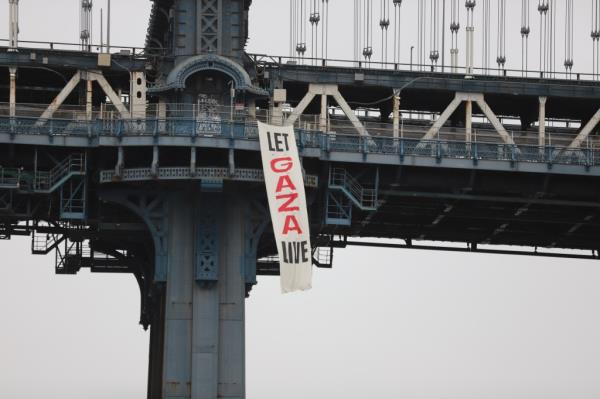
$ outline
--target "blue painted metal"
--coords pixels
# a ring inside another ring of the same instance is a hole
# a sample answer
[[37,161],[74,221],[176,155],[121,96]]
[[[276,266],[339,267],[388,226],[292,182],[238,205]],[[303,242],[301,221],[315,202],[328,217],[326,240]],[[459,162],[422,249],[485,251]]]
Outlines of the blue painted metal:
[[72,178],[60,187],[60,213],[61,219],[70,220],[86,220],[86,198],[87,188],[85,176],[77,176]]
[[203,206],[199,213],[199,219],[196,231],[195,259],[194,270],[195,280],[199,283],[208,283],[218,281],[219,267],[219,251],[217,218],[212,207],[208,206]]
[[513,96],[530,96],[535,97],[544,96],[567,99],[572,98],[592,100],[600,95],[600,85],[591,75],[582,75],[580,80],[571,79],[535,78],[522,78],[519,70],[517,76],[506,76],[490,75],[483,72],[472,79],[465,79],[465,74],[457,74],[425,71],[396,70],[392,68],[357,68],[354,61],[335,61],[335,65],[325,66],[300,65],[288,62],[294,60],[293,58],[262,55],[251,55],[256,65],[283,81],[308,83],[317,82],[324,84],[333,84],[349,87],[357,87],[356,74],[362,74],[364,78],[359,85],[369,88],[376,87],[391,89],[401,87],[414,80],[420,78],[410,85],[411,90],[434,90],[438,91],[483,93],[487,95],[498,94]]
[[366,188],[357,180],[344,168],[330,168],[329,175],[329,190],[339,190],[355,205],[363,211],[375,211],[378,206],[378,202],[377,183],[378,177],[376,177],[375,185],[371,188]]
[[206,54],[187,58],[170,71],[165,84],[148,88],[150,93],[158,93],[170,90],[183,90],[186,86],[186,80],[193,74],[204,71],[216,71],[221,72],[231,77],[235,84],[235,88],[241,91],[245,91],[258,96],[269,96],[269,92],[253,85],[249,75],[241,65],[227,58],[213,54]]
[[[425,140],[387,137],[367,137],[355,135],[331,135],[317,131],[297,130],[297,142],[304,150],[317,149],[325,153],[373,155],[392,155],[401,160],[408,156],[467,160],[476,161],[481,160],[502,161],[512,163],[537,163],[551,165],[572,165],[588,167],[600,166],[600,150],[593,148],[582,148],[572,149],[554,146],[516,145],[501,143],[492,143],[455,141],[440,139]],[[95,147],[102,138],[118,138],[122,140],[129,139],[129,145],[146,145],[143,138],[150,138],[153,144],[157,124],[165,125],[166,129],[159,137],[159,144],[166,140],[173,140],[178,137],[187,137],[190,141],[194,137],[220,138],[212,132],[200,135],[194,127],[199,122],[195,119],[147,119],[145,124],[139,124],[135,121],[121,120],[114,124],[103,126],[95,122],[75,121],[53,119],[43,126],[35,126],[36,118],[15,117],[17,118],[0,117],[0,136],[6,134],[13,139],[9,142],[20,143],[24,140],[30,145],[33,138],[50,134],[54,137],[60,136],[61,140],[73,138],[85,138],[86,142],[76,145]],[[233,132],[234,138],[241,140],[245,143],[258,142],[256,121],[221,121],[222,131]],[[240,144],[229,140],[225,148],[235,148]],[[90,131],[93,137],[91,143],[87,144]],[[222,138],[230,138],[230,134],[226,134]],[[69,130],[64,128],[73,123]],[[258,145],[251,147],[258,150]]]
[[163,194],[131,192],[121,189],[115,190],[103,190],[100,196],[101,200],[111,202],[125,207],[131,211],[141,219],[146,225],[152,237],[154,246],[154,282],[166,282],[168,270],[168,202]]
[[270,216],[265,208],[258,202],[254,202],[246,208],[245,229],[245,235],[243,267],[247,292],[253,286],[257,284],[257,250],[258,244],[262,235],[269,224]]
[[350,198],[339,191],[335,190],[328,190],[326,202],[326,207],[325,224],[339,226],[350,226],[352,222],[352,208],[353,208]]
[[248,35],[248,10],[252,0],[154,0],[146,41],[146,47],[154,52],[161,51],[166,54],[182,58],[191,55],[199,54],[214,53],[234,59],[241,63]]

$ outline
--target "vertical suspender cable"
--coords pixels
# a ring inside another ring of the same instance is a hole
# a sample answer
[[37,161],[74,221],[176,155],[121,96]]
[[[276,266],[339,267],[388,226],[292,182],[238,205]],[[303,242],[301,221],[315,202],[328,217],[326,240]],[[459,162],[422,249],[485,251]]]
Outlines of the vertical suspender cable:
[[381,60],[382,64],[387,63],[388,53],[388,29],[390,24],[389,13],[389,7],[388,0],[380,0],[380,19],[379,23],[381,30],[381,38],[382,36],[381,45],[382,52],[381,56]]
[[538,0],[538,10],[540,14],[540,72],[547,72],[548,66],[548,15],[549,5],[548,0]]
[[294,31],[294,20],[293,22],[294,17],[293,12],[294,4],[294,0],[290,0],[289,21],[289,56],[293,58],[293,53]]
[[325,30],[326,26],[325,15],[325,0],[321,0],[321,13],[323,20],[321,24],[321,59],[325,60]]
[[483,33],[482,48],[482,67],[485,73],[487,73],[489,66],[489,62],[490,34],[490,0],[483,0],[482,18],[482,22],[483,26],[482,29]]
[[420,71],[421,59],[421,52],[423,35],[422,28],[422,23],[421,19],[422,19],[423,4],[425,0],[417,0],[418,2],[417,6],[418,10],[418,19],[417,17],[418,25],[418,30],[417,45],[418,49],[417,54],[418,52],[418,59],[419,69]]
[[422,70],[424,66],[425,62],[425,53],[426,31],[427,26],[426,22],[426,18],[427,0],[419,0],[418,7],[418,22],[419,26],[418,37],[418,49],[419,69]]
[[431,63],[432,67],[436,67],[439,59],[439,0],[431,0],[430,38],[430,52],[429,56]]
[[571,77],[572,68],[574,63],[573,58],[573,0],[566,0],[565,19],[565,58],[564,62],[565,70],[568,76]]
[[520,31],[522,39],[522,75],[527,77],[528,63],[528,39],[530,32],[530,12],[529,14],[530,6],[530,0],[522,0],[521,21],[521,29]]
[[471,75],[473,73],[474,55],[474,9],[476,5],[476,0],[466,0],[465,5],[467,10],[466,43],[466,71],[467,75]]
[[329,0],[325,0],[325,51],[325,57],[323,58],[327,59],[328,57],[328,52],[329,32]]
[[372,17],[373,5],[372,0],[364,0],[364,19],[363,26],[364,34],[363,43],[364,43],[363,47],[362,54],[365,60],[369,63],[373,54],[372,43],[372,36],[373,32],[372,27]]
[[451,37],[451,48],[450,52],[451,58],[451,73],[457,73],[458,63],[458,32],[460,28],[459,12],[459,0],[452,0],[451,5],[451,21],[450,25]]
[[591,33],[590,35],[592,39],[592,70],[593,78],[595,81],[596,69],[595,46],[595,22],[596,18],[595,17],[597,0],[591,0],[592,5],[591,16]]
[[394,63],[401,63],[401,56],[400,58],[401,51],[401,14],[402,0],[393,0],[394,9],[394,13],[395,17],[394,18]]
[[506,11],[506,0],[498,0],[498,25],[497,48],[497,56],[496,60],[499,69],[504,69],[506,61],[505,43]]
[[442,72],[444,72],[445,64],[445,41],[446,33],[445,35],[446,7],[446,0],[442,0],[442,21],[440,26],[441,42],[441,54]]
[[309,20],[311,27],[311,63],[314,65],[318,56],[318,48],[319,32],[318,30],[320,19],[319,5],[318,0],[311,0],[311,4]]
[[358,18],[358,4],[359,0],[354,0],[354,61],[358,61],[359,59],[357,55],[357,47],[359,40],[358,41],[359,31],[359,27],[357,22]]
[[598,78],[599,69],[600,63],[599,64],[600,52],[600,0],[596,0],[595,10],[594,15],[595,20],[594,27],[595,36],[594,38],[595,52],[595,56],[594,60],[596,67],[596,78]]

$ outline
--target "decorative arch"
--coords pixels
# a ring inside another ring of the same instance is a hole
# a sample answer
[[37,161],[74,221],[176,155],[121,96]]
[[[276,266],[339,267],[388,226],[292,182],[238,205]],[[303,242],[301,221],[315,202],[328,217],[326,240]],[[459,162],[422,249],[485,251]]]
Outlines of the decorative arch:
[[268,96],[269,94],[266,90],[253,86],[249,74],[239,64],[227,58],[214,54],[206,54],[189,58],[178,65],[169,73],[165,84],[148,89],[155,93],[171,90],[181,90],[185,89],[185,83],[190,76],[196,73],[204,71],[217,71],[225,74],[233,79],[235,86],[238,90],[245,91],[260,96]]

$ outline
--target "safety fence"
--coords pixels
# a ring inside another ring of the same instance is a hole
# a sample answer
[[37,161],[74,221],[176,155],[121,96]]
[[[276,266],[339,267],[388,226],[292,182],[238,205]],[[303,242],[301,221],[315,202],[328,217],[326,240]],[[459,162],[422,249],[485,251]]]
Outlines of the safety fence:
[[[300,127],[296,129],[299,148],[316,148],[328,152],[392,155],[402,158],[408,156],[460,159],[468,159],[474,161],[487,160],[592,166],[600,165],[600,148],[588,141],[580,148],[552,145],[541,146],[516,143],[490,142],[488,136],[474,136],[472,141],[458,140],[456,133],[441,133],[433,139],[427,140],[413,137],[361,136],[357,134],[341,134]],[[14,117],[0,117],[0,134],[8,134],[13,138],[19,135],[58,137],[86,137],[91,140],[103,137],[153,137],[158,140],[165,137],[188,137],[192,139],[205,137],[247,140],[258,140],[258,130],[256,120],[246,120],[234,121],[215,119],[192,119],[92,120],[92,121]]]

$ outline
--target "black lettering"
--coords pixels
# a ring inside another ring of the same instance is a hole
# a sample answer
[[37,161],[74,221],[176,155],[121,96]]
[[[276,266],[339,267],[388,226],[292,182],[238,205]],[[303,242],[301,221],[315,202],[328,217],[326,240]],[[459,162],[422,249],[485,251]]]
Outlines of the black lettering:
[[282,134],[280,133],[274,133],[276,151],[281,152],[285,151],[284,150],[282,147],[283,143],[284,144],[281,138]]
[[282,249],[283,259],[283,263],[289,263],[288,260],[287,252],[286,247],[286,243],[284,242],[282,242]]
[[305,263],[309,262],[308,255],[307,241],[303,241],[301,244],[302,252],[302,262]]
[[299,264],[300,262],[300,243],[298,242],[294,242],[294,262],[295,264]]
[[291,242],[289,242],[287,243],[288,247],[288,256],[287,263],[293,263],[293,243]]
[[282,134],[284,138],[285,147],[286,151],[289,151],[289,134],[283,133],[285,134]]
[[273,147],[272,138],[272,134],[271,132],[267,132],[268,142],[269,150],[271,151],[275,151],[277,150]]
[[307,263],[310,262],[310,249],[307,241],[293,241],[289,242],[282,242],[281,246],[282,248],[282,263],[293,264]]

